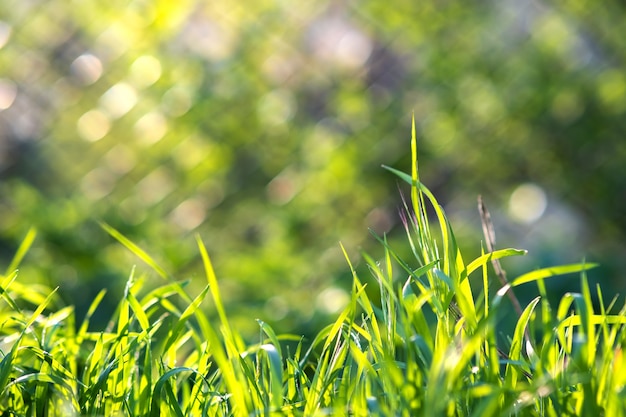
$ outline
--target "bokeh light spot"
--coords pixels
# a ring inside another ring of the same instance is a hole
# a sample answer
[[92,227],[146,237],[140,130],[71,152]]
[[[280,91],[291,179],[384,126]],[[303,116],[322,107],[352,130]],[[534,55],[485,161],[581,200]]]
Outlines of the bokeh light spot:
[[123,175],[133,169],[136,164],[136,160],[135,153],[129,148],[121,144],[118,144],[105,154],[104,159],[110,169],[115,173],[119,175]]
[[322,291],[316,298],[316,305],[317,309],[327,314],[335,314],[347,306],[350,300],[348,293],[344,290],[336,287],[329,287]]
[[289,305],[285,298],[281,296],[275,296],[268,299],[265,303],[263,310],[265,314],[269,319],[277,321],[281,320],[286,317],[289,312]]
[[290,77],[296,73],[297,67],[295,60],[279,54],[274,54],[264,61],[262,66],[262,70],[265,76],[272,82],[276,84],[282,84],[287,82]]
[[313,54],[321,61],[336,64],[347,69],[356,69],[362,66],[369,57],[373,49],[371,40],[367,36],[344,19],[339,17],[331,17],[318,20],[312,24],[309,35],[309,41],[313,50]]
[[189,22],[182,35],[182,40],[186,47],[198,55],[210,60],[218,61],[223,60],[229,57],[233,51],[235,44],[235,33],[225,26],[213,20],[200,17],[197,17]]
[[193,198],[184,201],[173,210],[170,214],[170,220],[175,224],[183,229],[190,231],[201,225],[205,220],[207,213],[207,208],[206,203],[201,199],[197,198]]
[[115,181],[111,172],[103,168],[96,168],[84,176],[81,182],[80,187],[86,197],[92,200],[98,200],[104,197],[110,193],[115,185]]
[[193,135],[181,141],[172,151],[171,154],[176,164],[186,170],[190,170],[205,160],[208,150],[206,145],[201,138]]
[[368,228],[378,235],[382,235],[390,231],[394,224],[393,219],[390,213],[385,208],[377,207],[368,213],[365,219],[365,223]]
[[92,142],[98,141],[108,133],[111,127],[111,123],[109,117],[101,111],[97,110],[90,110],[82,115],[77,122],[77,130],[80,137],[87,141]]
[[147,206],[150,206],[156,204],[164,198],[174,189],[175,185],[171,175],[165,168],[159,168],[154,170],[137,184],[137,189],[142,202]]
[[576,119],[583,113],[585,108],[583,103],[578,95],[571,91],[564,91],[557,94],[552,103],[551,108],[551,112],[555,117],[564,122],[570,122]]
[[120,21],[114,23],[100,34],[95,43],[98,56],[103,57],[108,62],[115,60],[125,53],[134,42],[137,36],[131,25],[126,25]]
[[371,41],[362,32],[355,30],[350,30],[343,36],[337,45],[336,54],[340,63],[349,68],[358,68],[364,65],[371,53],[372,49]]
[[458,138],[458,132],[457,123],[453,117],[445,113],[434,113],[428,118],[426,120],[422,128],[423,128],[425,139],[428,140],[433,151],[440,155],[445,155],[452,150]]
[[153,84],[161,77],[162,69],[160,61],[155,57],[148,55],[144,55],[137,58],[130,67],[130,71],[132,84],[139,88],[144,88]]
[[162,106],[166,114],[173,117],[179,117],[188,112],[192,105],[192,95],[189,89],[176,86],[170,89],[163,95],[162,102]]
[[544,213],[547,207],[547,197],[542,188],[535,184],[527,183],[519,186],[514,190],[509,199],[509,213],[511,217],[518,221],[529,224],[538,220]]
[[621,72],[617,70],[610,70],[604,72],[599,78],[599,84],[598,91],[600,98],[605,105],[607,109],[615,113],[620,113],[626,110],[626,76]]
[[0,111],[7,109],[12,105],[15,100],[17,96],[17,88],[16,84],[9,80],[5,79],[0,79]]
[[84,85],[89,85],[94,83],[102,76],[103,70],[102,64],[99,58],[92,54],[87,53],[82,55],[81,55],[72,62],[70,69],[74,76]]
[[0,49],[5,46],[8,42],[10,38],[12,30],[12,27],[4,21],[0,21]]
[[284,90],[274,90],[261,98],[258,106],[259,118],[269,125],[280,125],[289,121],[295,113],[296,104],[292,94],[288,91]]
[[293,169],[287,168],[269,182],[266,189],[267,195],[271,202],[278,205],[283,205],[289,202],[296,195],[300,188],[297,179],[296,174]]
[[167,132],[167,122],[164,116],[160,112],[154,111],[146,114],[139,119],[134,125],[134,129],[138,142],[144,145],[151,145],[159,141]]
[[105,111],[113,118],[118,118],[124,115],[132,109],[136,104],[138,99],[136,90],[128,84],[122,82],[113,86],[102,95],[100,99],[100,104],[104,111]]

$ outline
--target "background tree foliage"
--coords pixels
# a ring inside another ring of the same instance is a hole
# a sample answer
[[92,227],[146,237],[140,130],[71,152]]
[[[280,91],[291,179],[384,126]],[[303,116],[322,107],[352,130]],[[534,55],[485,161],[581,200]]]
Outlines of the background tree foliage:
[[463,245],[475,245],[480,232],[474,199],[483,193],[498,227],[499,245],[529,248],[531,266],[591,259],[602,262],[616,289],[625,266],[626,180],[622,170],[626,159],[626,46],[624,5],[614,0],[594,4],[581,0],[547,3],[508,0],[500,2],[420,1],[249,1],[154,0],[72,1],[4,0],[0,5],[0,252],[5,264],[30,226],[35,226],[41,235],[21,273],[32,279],[60,284],[68,302],[84,306],[101,287],[110,287],[110,305],[115,305],[131,265],[138,262],[99,228],[98,219],[109,223],[156,257],[175,277],[196,280],[201,271],[192,233],[201,233],[214,259],[230,308],[240,316],[242,330],[256,328],[251,315],[302,332],[339,308],[351,281],[337,242],[342,241],[356,262],[360,248],[375,253],[377,245],[366,230],[396,235],[399,201],[396,178],[379,168],[382,163],[407,170],[410,115],[417,120],[422,177],[444,203]]

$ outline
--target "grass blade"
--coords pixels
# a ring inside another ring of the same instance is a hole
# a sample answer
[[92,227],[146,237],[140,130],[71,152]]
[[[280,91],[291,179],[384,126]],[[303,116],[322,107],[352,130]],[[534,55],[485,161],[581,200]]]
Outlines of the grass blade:
[[592,269],[598,266],[598,264],[592,263],[580,263],[576,264],[572,264],[554,267],[550,267],[537,270],[519,276],[510,282],[512,287],[542,279],[550,278],[556,276],[567,274],[580,272]]
[[35,228],[30,228],[25,237],[18,248],[4,275],[7,276],[17,269],[17,268],[30,248],[35,239],[37,234]]
[[101,221],[100,225],[105,231],[119,242],[148,265],[163,278],[168,280],[168,275],[162,267],[150,256],[143,250],[115,229],[109,225]]

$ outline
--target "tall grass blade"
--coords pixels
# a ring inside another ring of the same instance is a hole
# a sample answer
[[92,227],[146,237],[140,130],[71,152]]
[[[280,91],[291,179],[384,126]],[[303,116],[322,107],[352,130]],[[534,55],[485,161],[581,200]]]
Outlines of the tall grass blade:
[[108,234],[114,238],[138,257],[148,265],[164,279],[168,279],[168,275],[162,267],[150,256],[143,250],[123,235],[118,231],[109,225],[101,221],[100,225]]
[[35,228],[30,228],[17,250],[16,253],[8,266],[4,275],[8,276],[17,269],[19,265],[30,248],[35,239],[37,234]]

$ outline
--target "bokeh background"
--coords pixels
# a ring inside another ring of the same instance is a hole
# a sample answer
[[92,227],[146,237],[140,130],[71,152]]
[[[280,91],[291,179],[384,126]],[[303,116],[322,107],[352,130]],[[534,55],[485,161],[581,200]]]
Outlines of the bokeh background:
[[[244,334],[257,334],[255,318],[262,318],[282,331],[311,332],[327,322],[344,304],[352,279],[338,244],[342,242],[361,271],[360,250],[379,256],[383,251],[367,230],[388,234],[397,251],[407,253],[398,219],[399,189],[407,190],[381,164],[408,171],[411,116],[416,115],[422,178],[444,205],[468,259],[478,255],[481,235],[475,197],[482,194],[494,218],[499,247],[529,248],[527,258],[504,263],[512,272],[587,259],[603,263],[594,275],[612,293],[624,290],[626,257],[626,8],[621,1],[568,1],[340,0],[291,1],[197,0],[3,0],[0,4],[0,261],[5,268],[30,226],[38,228],[38,237],[21,268],[20,279],[59,287],[63,298],[83,312],[101,287],[109,291],[98,317],[107,318],[122,293],[133,263],[157,285],[161,279],[99,228],[98,221],[108,222],[147,251],[177,279],[188,279],[199,288],[205,283],[193,234],[200,233],[213,259],[231,317]],[[563,280],[550,289],[556,293],[573,288],[575,281]]]

